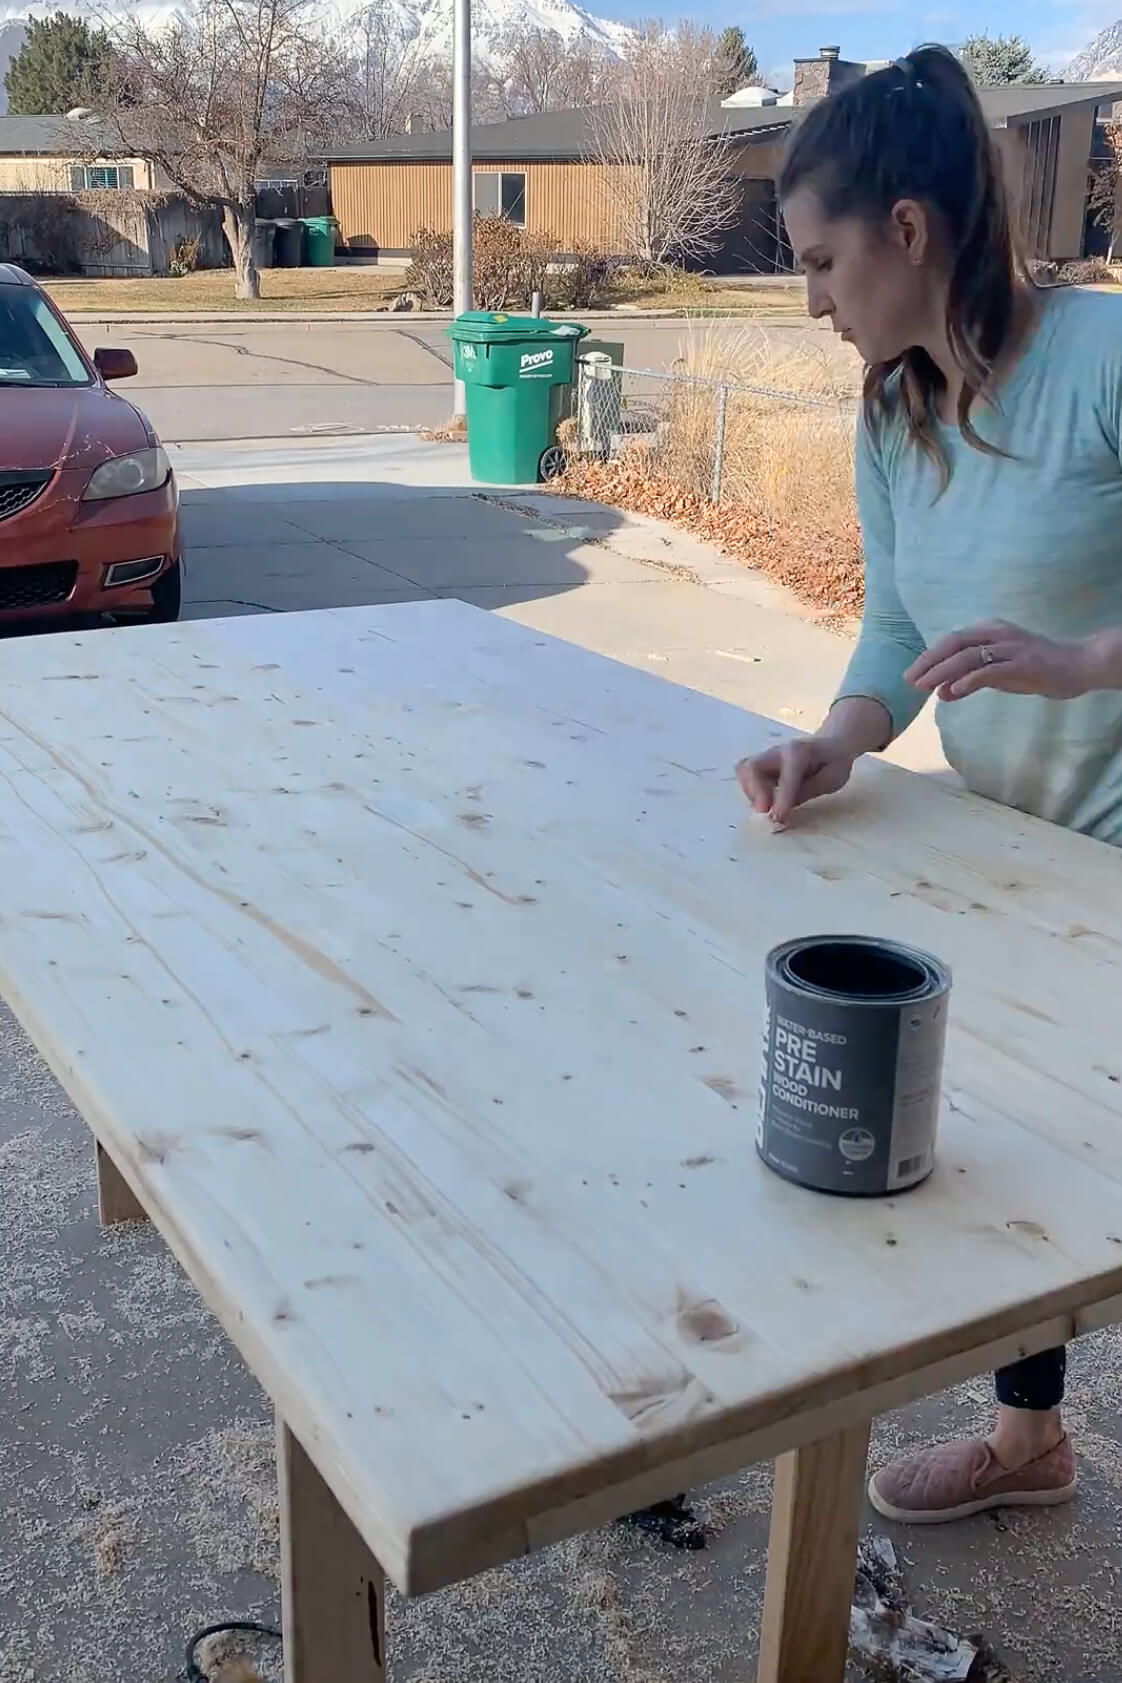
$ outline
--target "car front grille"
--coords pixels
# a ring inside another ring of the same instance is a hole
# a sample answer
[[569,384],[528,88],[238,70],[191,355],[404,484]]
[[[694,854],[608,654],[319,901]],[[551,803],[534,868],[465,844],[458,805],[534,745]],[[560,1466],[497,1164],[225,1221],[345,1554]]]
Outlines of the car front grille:
[[74,561],[61,562],[0,568],[0,611],[27,610],[58,604],[66,601],[74,590],[78,574],[78,563]]
[[42,493],[52,477],[50,472],[37,472],[24,473],[6,472],[0,474],[0,521],[12,516],[28,506]]

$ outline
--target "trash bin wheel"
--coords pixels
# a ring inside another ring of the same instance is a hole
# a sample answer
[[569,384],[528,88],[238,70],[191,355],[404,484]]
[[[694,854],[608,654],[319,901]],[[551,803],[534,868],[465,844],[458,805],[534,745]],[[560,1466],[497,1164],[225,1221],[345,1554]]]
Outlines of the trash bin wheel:
[[566,462],[565,452],[559,445],[553,445],[546,449],[541,456],[539,464],[539,479],[543,482],[547,482],[561,476],[565,470]]

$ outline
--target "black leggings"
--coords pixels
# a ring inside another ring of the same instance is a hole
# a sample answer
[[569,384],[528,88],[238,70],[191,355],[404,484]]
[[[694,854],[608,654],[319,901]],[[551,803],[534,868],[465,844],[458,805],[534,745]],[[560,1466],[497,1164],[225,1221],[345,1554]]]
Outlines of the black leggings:
[[1058,1408],[1063,1400],[1066,1368],[1066,1349],[1058,1347],[1024,1359],[999,1370],[995,1376],[997,1400],[1001,1405],[1036,1411],[1046,1411]]

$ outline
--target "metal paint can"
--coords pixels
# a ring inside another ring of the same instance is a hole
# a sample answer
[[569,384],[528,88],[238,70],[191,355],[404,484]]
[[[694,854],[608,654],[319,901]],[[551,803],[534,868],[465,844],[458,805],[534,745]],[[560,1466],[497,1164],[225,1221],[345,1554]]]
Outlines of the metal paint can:
[[765,1164],[802,1187],[857,1196],[891,1195],[918,1185],[933,1169],[951,975],[941,961],[910,947],[862,936],[828,935],[790,941],[770,952],[767,963],[757,1148]]

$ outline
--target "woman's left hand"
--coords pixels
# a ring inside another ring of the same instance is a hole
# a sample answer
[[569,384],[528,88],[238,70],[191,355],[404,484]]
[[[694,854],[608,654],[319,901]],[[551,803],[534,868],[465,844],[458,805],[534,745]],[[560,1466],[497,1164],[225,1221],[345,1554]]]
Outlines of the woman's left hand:
[[1084,641],[1060,641],[1032,633],[1006,622],[995,621],[948,635],[924,653],[905,673],[906,681],[922,691],[935,693],[942,702],[961,699],[987,688],[1013,694],[1041,696],[1057,700],[1072,700],[1094,687],[1091,645]]

